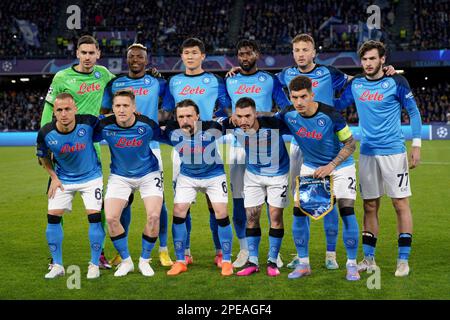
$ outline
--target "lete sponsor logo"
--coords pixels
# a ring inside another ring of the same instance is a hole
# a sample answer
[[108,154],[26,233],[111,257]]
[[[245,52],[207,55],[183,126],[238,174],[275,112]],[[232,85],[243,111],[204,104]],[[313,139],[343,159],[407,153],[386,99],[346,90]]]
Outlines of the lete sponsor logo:
[[359,100],[364,101],[383,101],[384,97],[384,95],[379,93],[378,91],[377,91],[373,93],[372,94],[370,90],[365,90],[361,95],[359,98]]
[[119,148],[136,147],[140,147],[143,143],[143,141],[138,139],[134,138],[130,140],[124,137],[121,137],[117,142],[115,145],[115,147]]
[[252,86],[248,86],[244,84],[241,84],[235,92],[235,94],[241,95],[240,94],[256,93],[260,93],[262,89],[263,88],[256,86],[254,83]]
[[101,89],[101,85],[97,83],[87,84],[84,81],[80,86],[79,91],[78,89],[77,94],[83,95],[83,94],[96,91],[100,91]]
[[316,132],[316,130],[310,131],[308,131],[305,127],[301,127],[295,134],[303,138],[306,138],[320,140],[322,139],[322,135],[320,132]]
[[67,143],[63,145],[60,150],[60,154],[71,153],[72,153],[84,150],[86,149],[86,144],[82,143],[77,143],[74,145],[72,145],[68,143]]
[[201,86],[193,87],[186,85],[179,93],[179,95],[185,96],[188,95],[194,95],[198,94],[203,95],[206,91],[206,89],[199,87]]

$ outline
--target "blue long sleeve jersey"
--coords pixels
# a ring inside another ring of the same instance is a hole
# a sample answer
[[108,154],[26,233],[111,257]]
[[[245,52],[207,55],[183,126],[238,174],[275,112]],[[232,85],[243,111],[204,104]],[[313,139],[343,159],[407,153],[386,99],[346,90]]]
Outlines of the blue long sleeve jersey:
[[289,157],[282,135],[285,134],[290,134],[290,130],[280,118],[270,117],[258,117],[259,129],[251,134],[237,127],[230,123],[229,118],[224,119],[222,123],[225,130],[231,130],[239,143],[239,145],[243,145],[245,150],[245,159],[246,169],[253,174],[265,176],[280,176],[288,173],[289,169]]
[[[112,99],[115,92],[125,89],[131,89],[135,93],[136,99],[136,111],[158,123],[158,113],[159,105],[161,105],[162,109],[168,111],[172,110],[174,106],[174,100],[170,93],[167,81],[160,77],[154,77],[146,73],[143,77],[137,78],[131,78],[126,75],[113,79],[109,82],[104,92],[102,103],[102,108],[107,109],[112,109]],[[160,144],[153,140],[150,147],[158,149]]]
[[410,118],[413,138],[421,138],[421,129],[422,125],[420,113],[416,104],[414,97],[407,80],[402,75],[395,75],[391,77],[383,77],[377,80],[370,80],[362,75],[358,75],[348,85],[340,98],[335,101],[335,107],[340,110],[345,108],[355,102],[359,118],[359,125],[361,129],[361,138],[360,153],[366,155],[389,155],[401,153],[406,151],[403,134],[401,128],[401,111],[402,107],[406,108]]
[[226,85],[227,91],[232,103],[232,111],[234,114],[236,102],[241,98],[246,97],[252,98],[255,102],[257,112],[271,112],[272,110],[273,101],[279,106],[281,110],[289,106],[290,102],[284,92],[281,84],[277,77],[268,72],[262,71],[258,71],[250,75],[246,75],[239,73],[232,77],[228,77],[226,80]]
[[109,146],[111,157],[110,172],[114,174],[130,178],[139,178],[155,171],[159,171],[159,164],[149,145],[150,141],[160,139],[160,130],[158,124],[154,121],[143,115],[137,115],[134,123],[129,127],[122,127],[117,124],[115,115],[104,118],[100,122],[95,132],[97,140],[105,139]]
[[200,120],[205,121],[209,121],[213,119],[215,107],[218,107],[217,115],[223,116],[227,114],[227,110],[231,107],[231,102],[226,90],[224,81],[220,77],[208,72],[204,72],[198,75],[194,75],[178,74],[169,79],[169,90],[175,104],[168,111],[174,110],[176,103],[186,99],[191,99],[199,106],[200,112]]
[[[282,113],[278,113],[274,116],[284,121],[302,151],[304,164],[313,169],[329,164],[337,155],[343,146],[342,142],[351,137],[351,132],[342,115],[331,107],[319,102],[318,109],[314,115],[307,117],[301,116],[292,106]],[[354,164],[353,156],[350,156],[336,168],[339,169]]]
[[56,121],[47,124],[39,130],[37,138],[37,149],[36,156],[43,158],[48,156],[49,152],[53,153],[55,164],[54,171],[63,184],[78,184],[87,182],[102,176],[101,166],[94,148],[93,143],[100,141],[95,139],[95,131],[99,122],[97,117],[90,115],[75,115],[76,124],[74,128],[71,132],[65,133],[60,132],[56,126]]
[[197,179],[205,179],[214,177],[225,174],[223,162],[217,149],[217,141],[223,136],[223,127],[215,121],[201,121],[197,122],[197,126],[198,130],[192,135],[185,133],[179,126],[177,122],[173,121],[168,121],[166,126],[162,134],[163,138],[162,142],[174,146],[175,151],[178,152],[181,160],[180,173],[185,176]]

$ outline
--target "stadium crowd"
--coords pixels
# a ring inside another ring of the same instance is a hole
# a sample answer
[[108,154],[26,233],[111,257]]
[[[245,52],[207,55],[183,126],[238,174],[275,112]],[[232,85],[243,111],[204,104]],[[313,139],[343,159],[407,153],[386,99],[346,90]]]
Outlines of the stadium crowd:
[[[56,1],[45,1],[39,0],[24,4],[13,2],[0,3],[0,15],[2,22],[0,29],[0,56],[32,57],[37,56],[65,56],[73,54],[75,41],[80,35],[97,31],[134,31],[137,38],[125,37],[121,39],[99,39],[103,54],[110,56],[122,56],[128,45],[136,40],[147,45],[151,50],[153,55],[178,55],[178,46],[181,41],[190,36],[200,37],[206,44],[208,54],[234,53],[234,46],[230,39],[232,29],[238,30],[238,37],[253,38],[262,42],[262,50],[266,53],[290,53],[290,40],[295,35],[302,32],[310,33],[323,51],[335,51],[339,50],[352,51],[356,48],[360,38],[358,22],[367,20],[367,13],[360,8],[369,3],[365,1],[344,0],[339,2],[328,0],[319,2],[310,0],[296,1],[281,0],[276,2],[256,1],[245,3],[241,11],[241,19],[236,19],[233,10],[238,2],[232,0],[216,1],[209,0],[189,1],[174,0],[170,1],[154,0],[149,3],[134,4],[129,1],[119,0],[108,1],[104,0],[94,2],[82,1],[77,5],[83,6],[82,29],[77,31],[53,31],[61,22],[55,13],[60,9]],[[381,39],[388,43],[390,48],[409,50],[448,48],[450,44],[450,26],[449,19],[450,5],[448,1],[415,0],[411,6],[411,29],[394,27],[399,0],[382,0],[375,3],[381,7],[382,27]],[[39,48],[25,45],[14,18],[27,20],[36,24],[39,30],[39,38],[41,42],[52,42]],[[338,28],[330,29],[328,22],[349,26],[346,31]],[[261,39],[276,39],[276,41],[261,41]]]
[[[37,131],[39,128],[39,121],[46,92],[45,90],[31,89],[14,91],[16,90],[0,91],[0,131]],[[445,122],[450,121],[447,117],[450,112],[450,82],[445,82],[435,86],[423,87],[417,87],[413,89],[417,103],[421,113],[423,123],[438,122]],[[344,112],[348,123],[356,125],[359,120],[356,112],[356,108],[354,106],[347,108]],[[407,113],[403,109],[402,116],[402,123],[409,124],[409,119]]]
[[450,48],[450,2],[445,0],[439,0],[435,1],[429,0],[414,0],[414,7],[413,20],[414,30],[410,45],[410,49],[416,49],[420,50],[431,49]]
[[37,131],[39,128],[39,123],[42,111],[43,101],[46,92],[42,90],[33,89],[17,90],[12,90],[4,91],[0,91],[0,131]]
[[[230,22],[230,14],[232,6],[232,0],[216,1],[209,0],[189,1],[165,1],[157,0],[150,3],[141,3],[137,5],[132,5],[127,1],[118,0],[110,1],[103,0],[94,2],[86,2],[85,9],[89,14],[85,15],[84,25],[87,32],[112,30],[129,31],[136,31],[137,42],[144,43],[154,54],[163,55],[179,55],[179,45],[184,39],[195,35],[200,36],[207,45],[207,53],[218,53],[229,47],[227,35]],[[125,37],[125,39],[99,39],[103,54],[122,56],[125,52],[127,47],[136,40]]]
[[[272,43],[268,42],[262,45],[262,51],[268,53],[291,53],[291,40],[296,34],[304,32],[312,35],[325,51],[343,50],[350,51],[357,47],[359,37],[358,22],[367,20],[366,12],[361,10],[361,1],[346,0],[337,2],[329,0],[319,2],[310,0],[302,1],[294,1],[285,0],[274,2],[269,2],[258,0],[245,5],[240,36],[245,38],[260,39],[278,39]],[[383,19],[382,24],[390,27],[395,19],[394,9],[390,1],[379,1]],[[332,32],[330,37],[330,23],[350,25],[351,32]]]
[[[0,19],[2,22],[0,26],[0,57],[13,56],[30,57],[37,56],[41,56],[45,55],[48,47],[45,43],[54,28],[55,20],[57,9],[57,0],[36,0],[27,2],[18,2],[10,1],[0,2]],[[39,34],[40,46],[38,47],[27,45],[20,30],[17,25],[15,19],[26,20],[36,24]]]

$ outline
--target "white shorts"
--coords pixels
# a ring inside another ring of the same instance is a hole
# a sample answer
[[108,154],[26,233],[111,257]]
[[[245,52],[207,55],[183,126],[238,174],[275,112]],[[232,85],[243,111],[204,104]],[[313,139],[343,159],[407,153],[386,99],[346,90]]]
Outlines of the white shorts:
[[80,192],[86,210],[92,210],[101,211],[102,206],[103,186],[103,179],[104,178],[100,177],[84,183],[78,184],[63,184],[64,191],[58,188],[54,198],[48,200],[48,210],[63,210],[67,212],[72,211],[72,202],[75,195],[77,191]]
[[263,204],[267,197],[267,202],[270,206],[280,208],[285,208],[289,205],[288,188],[288,174],[277,176],[263,176],[254,174],[246,170],[244,178],[244,207],[246,208],[258,206]]
[[153,148],[155,149],[152,149],[153,154],[154,154],[158,161],[159,167],[159,169],[162,173],[163,171],[163,166],[161,154],[161,150],[157,148]]
[[240,146],[235,146],[234,140],[230,146],[230,160],[229,164],[230,174],[230,184],[233,198],[236,199],[240,198],[244,198],[244,175],[246,170],[245,159],[245,149]]
[[178,152],[177,152],[174,147],[172,150],[172,163],[173,173],[172,177],[173,185],[174,186],[180,173],[181,160]]
[[381,156],[372,156],[360,155],[359,162],[359,168],[360,188],[362,199],[375,199],[380,197],[386,193],[391,198],[404,198],[409,197],[412,195],[410,186],[407,153],[391,155]]
[[118,175],[112,174],[109,176],[106,194],[105,199],[113,198],[125,200],[128,200],[131,193],[133,193],[139,189],[142,199],[151,196],[163,197],[163,183],[161,174],[159,171],[155,171],[148,174],[140,178],[129,178]]
[[[290,170],[289,168],[290,181],[291,191],[292,195],[295,195],[296,181],[296,177],[301,174],[300,173],[301,167],[303,163],[303,155],[301,149],[298,144],[295,144],[291,142],[290,147],[289,155],[290,161]],[[294,139],[291,141],[295,141]]]
[[212,204],[213,203],[228,203],[228,195],[227,186],[226,175],[222,175],[215,177],[207,179],[196,179],[179,174],[176,184],[175,193],[174,203],[193,203],[196,198],[197,192],[203,192],[207,194]]
[[[333,188],[334,196],[338,199],[347,199],[356,200],[356,194],[357,196],[356,187],[356,169],[354,164],[332,171],[331,175],[333,179]],[[313,174],[315,170],[307,166],[302,165],[301,170],[301,176],[309,176]],[[297,191],[294,197],[294,201],[299,201],[299,195]],[[296,189],[298,190],[298,186]]]

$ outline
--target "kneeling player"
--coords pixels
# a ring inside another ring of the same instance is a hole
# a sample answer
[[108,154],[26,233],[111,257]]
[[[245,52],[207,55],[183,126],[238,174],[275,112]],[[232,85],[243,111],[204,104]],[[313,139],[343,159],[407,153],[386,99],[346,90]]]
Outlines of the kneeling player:
[[[37,154],[46,171],[50,174],[51,182],[48,192],[48,223],[46,233],[47,239],[53,262],[50,270],[44,277],[49,279],[64,275],[65,271],[63,265],[62,252],[63,230],[61,224],[61,220],[65,211],[71,211],[73,198],[76,192],[80,192],[88,215],[89,225],[89,236],[91,252],[91,259],[88,269],[87,278],[91,279],[100,277],[99,261],[105,234],[101,222],[102,193],[103,185],[101,166],[93,145],[93,139],[95,128],[98,123],[98,119],[90,115],[76,115],[77,109],[73,97],[67,93],[62,93],[56,96],[54,104],[54,113],[57,120],[46,125],[39,131],[37,139]],[[54,169],[48,156],[51,151],[57,161]]]
[[214,211],[218,226],[218,235],[223,255],[221,270],[221,275],[228,276],[233,274],[233,267],[231,263],[232,241],[232,230],[227,210],[228,197],[226,176],[221,158],[216,147],[217,141],[222,135],[222,126],[215,121],[200,121],[199,109],[196,103],[188,98],[177,103],[175,111],[177,122],[170,121],[165,128],[165,136],[179,154],[181,161],[180,171],[175,188],[172,232],[177,261],[167,273],[169,275],[177,275],[188,270],[185,258],[185,249],[187,236],[186,219],[187,213],[192,202],[194,202],[198,191],[204,192],[209,198]]
[[105,210],[110,237],[122,260],[113,276],[120,277],[134,271],[134,266],[128,250],[128,237],[120,221],[122,210],[126,207],[130,194],[138,189],[144,202],[147,218],[142,238],[142,251],[138,266],[141,273],[145,276],[153,276],[154,272],[149,263],[151,254],[158,236],[160,215],[163,199],[163,183],[159,167],[158,161],[149,146],[150,141],[159,137],[159,128],[157,124],[146,116],[136,115],[135,97],[133,91],[124,90],[115,92],[113,100],[113,109],[114,115],[101,120],[98,132],[109,145],[111,156],[111,172],[108,182],[107,191],[105,197]]
[[[347,254],[347,280],[359,280],[360,276],[357,270],[356,260],[358,243],[358,225],[354,211],[354,201],[356,197],[356,177],[354,162],[351,156],[355,149],[355,142],[342,116],[327,105],[314,101],[314,94],[312,90],[312,81],[306,76],[297,76],[289,83],[290,99],[296,109],[281,113],[279,116],[286,124],[297,141],[304,155],[304,162],[301,168],[301,175],[311,175],[315,178],[324,178],[331,175],[334,179],[334,190],[338,203],[340,215],[343,221],[343,239]],[[293,235],[300,262],[294,271],[288,275],[291,279],[305,276],[311,273],[308,248],[309,238],[309,217],[301,212],[297,197],[294,210]],[[334,206],[332,213],[337,210]]]
[[[278,276],[280,272],[277,266],[277,260],[284,234],[283,215],[283,209],[288,206],[288,199],[287,195],[288,185],[289,157],[282,137],[282,133],[286,134],[290,132],[281,120],[273,117],[257,117],[255,101],[251,98],[243,97],[236,102],[235,109],[234,122],[240,127],[233,132],[237,139],[245,149],[245,160],[246,168],[244,176],[244,203],[247,218],[246,227],[246,238],[249,250],[249,257],[242,270],[237,273],[238,276],[247,276],[259,271],[259,246],[261,237],[260,218],[262,206],[266,201],[269,206],[270,219],[269,242],[269,253],[267,271],[268,276]],[[229,120],[224,120],[224,128],[234,128],[229,125]]]

